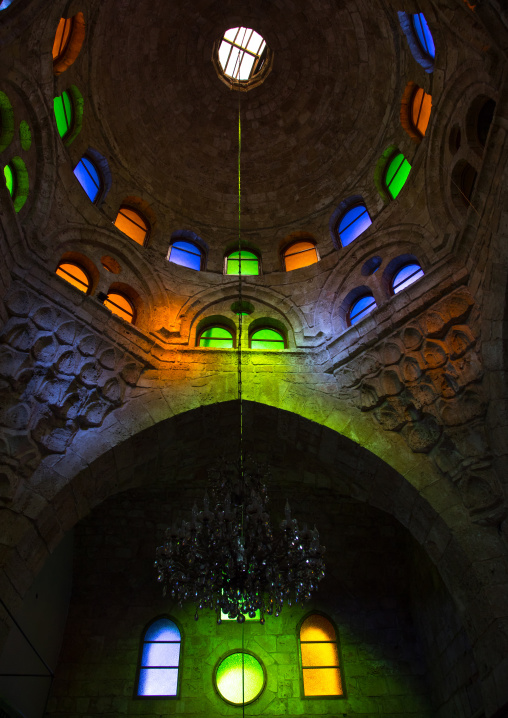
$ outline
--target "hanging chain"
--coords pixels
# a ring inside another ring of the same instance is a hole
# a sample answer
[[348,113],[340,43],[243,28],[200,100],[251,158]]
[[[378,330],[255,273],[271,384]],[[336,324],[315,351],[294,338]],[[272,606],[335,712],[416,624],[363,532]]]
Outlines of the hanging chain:
[[[238,349],[237,353],[238,367],[237,371],[238,383],[238,391],[240,432],[239,441],[239,463],[240,479],[243,496],[244,484],[244,461],[243,438],[243,413],[242,380],[242,344],[243,322],[242,271],[242,253],[241,230],[241,93],[239,93],[238,116],[238,237],[239,285],[238,289],[239,293],[239,316]],[[243,502],[242,505],[242,541],[244,537],[243,532]]]

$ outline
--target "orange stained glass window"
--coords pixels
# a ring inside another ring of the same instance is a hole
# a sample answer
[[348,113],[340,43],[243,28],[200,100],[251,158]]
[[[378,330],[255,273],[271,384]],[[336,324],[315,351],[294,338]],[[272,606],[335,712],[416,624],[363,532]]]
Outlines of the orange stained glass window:
[[411,120],[413,125],[420,135],[424,136],[429,123],[432,106],[432,99],[431,95],[427,94],[422,88],[418,88],[414,94],[411,105]]
[[309,697],[318,696],[343,696],[342,680],[339,665],[339,657],[336,633],[334,627],[326,617],[318,614],[312,614],[305,619],[300,630],[300,643],[304,691],[304,695]]
[[121,207],[115,221],[115,226],[121,231],[143,247],[147,237],[149,228],[147,222],[141,214],[132,208],[126,207]]
[[130,323],[134,323],[135,315],[134,307],[131,301],[123,294],[116,292],[109,292],[105,301],[104,302],[104,306],[111,310],[113,314],[118,316]]
[[57,60],[64,55],[68,44],[72,29],[73,19],[71,18],[61,18],[58,25],[52,50],[53,60]]
[[303,241],[292,244],[286,249],[284,254],[285,266],[286,271],[291,271],[295,269],[311,265],[318,261],[318,256],[316,248],[312,242],[307,241]]
[[75,287],[85,293],[88,292],[90,285],[90,279],[84,270],[79,266],[73,263],[67,262],[61,262],[56,269],[56,274]]

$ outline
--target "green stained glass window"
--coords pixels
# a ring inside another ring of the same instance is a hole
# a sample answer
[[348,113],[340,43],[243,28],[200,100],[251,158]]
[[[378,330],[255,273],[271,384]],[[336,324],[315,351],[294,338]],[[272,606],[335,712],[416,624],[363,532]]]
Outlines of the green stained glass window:
[[223,327],[217,326],[209,327],[200,333],[198,342],[198,346],[210,348],[233,348],[234,346],[233,337],[231,331]]
[[386,185],[393,199],[397,197],[406,182],[411,170],[411,166],[402,153],[397,153],[390,161],[387,166],[385,177]]
[[248,653],[238,651],[227,656],[221,660],[216,669],[215,676],[216,687],[219,694],[226,702],[236,705],[248,704],[254,701],[262,692],[265,684],[265,674],[261,662],[254,656]]
[[71,97],[67,91],[63,91],[60,96],[54,98],[54,111],[59,135],[63,138],[70,132],[73,119],[73,110]]
[[262,328],[252,334],[250,343],[251,349],[272,350],[277,350],[284,349],[285,345],[284,339],[281,333],[273,329],[267,328]]
[[253,252],[243,250],[239,251],[235,251],[228,255],[226,262],[226,275],[239,275],[240,273],[243,275],[259,275],[259,259]]
[[10,165],[6,165],[4,168],[4,174],[5,176],[7,189],[8,189],[11,196],[12,197],[14,193],[14,189],[15,179],[13,171]]

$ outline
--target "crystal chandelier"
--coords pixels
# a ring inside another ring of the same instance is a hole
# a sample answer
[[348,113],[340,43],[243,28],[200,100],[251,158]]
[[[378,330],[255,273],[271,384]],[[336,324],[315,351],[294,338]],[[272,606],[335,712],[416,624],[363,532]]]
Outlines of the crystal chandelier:
[[243,624],[247,615],[252,619],[260,611],[260,622],[265,623],[265,615],[279,615],[285,602],[290,606],[308,600],[324,575],[324,547],[320,546],[318,529],[309,530],[305,525],[301,531],[287,501],[284,519],[277,534],[272,529],[267,509],[268,502],[265,481],[269,473],[267,468],[244,460],[243,442],[242,357],[242,315],[241,224],[241,126],[239,105],[238,128],[238,202],[239,264],[238,293],[240,310],[237,350],[237,365],[239,420],[239,457],[237,462],[224,461],[209,470],[210,497],[205,493],[202,511],[194,505],[191,521],[166,529],[166,543],[157,548],[155,564],[164,595],[168,593],[181,605],[189,601],[196,605],[196,620],[200,609],[208,608],[217,613],[217,622],[221,624],[221,612]]
[[279,616],[285,602],[289,606],[307,601],[324,575],[324,547],[320,546],[318,529],[309,530],[306,525],[300,531],[296,519],[292,518],[289,503],[286,501],[285,516],[278,532],[273,532],[266,506],[268,501],[265,483],[267,468],[249,463],[243,470],[242,463],[223,462],[209,471],[210,485],[210,498],[205,494],[202,511],[194,505],[191,521],[166,529],[166,542],[157,548],[155,564],[164,594],[168,593],[181,604],[190,601],[196,604],[196,620],[200,609],[208,608],[217,613],[217,622],[221,624],[221,612],[243,623],[247,614],[251,619],[260,611],[260,622],[265,623],[265,614]]

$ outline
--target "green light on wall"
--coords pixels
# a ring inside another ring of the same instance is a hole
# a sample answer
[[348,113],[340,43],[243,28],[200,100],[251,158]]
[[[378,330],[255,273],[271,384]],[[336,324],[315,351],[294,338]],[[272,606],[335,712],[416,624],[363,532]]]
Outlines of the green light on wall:
[[[266,680],[265,672],[262,664],[253,654],[238,651],[228,655],[220,661],[215,670],[215,686],[222,699],[231,704],[239,705],[251,703],[260,695],[264,688]],[[243,682],[242,679],[242,665],[243,667]]]

